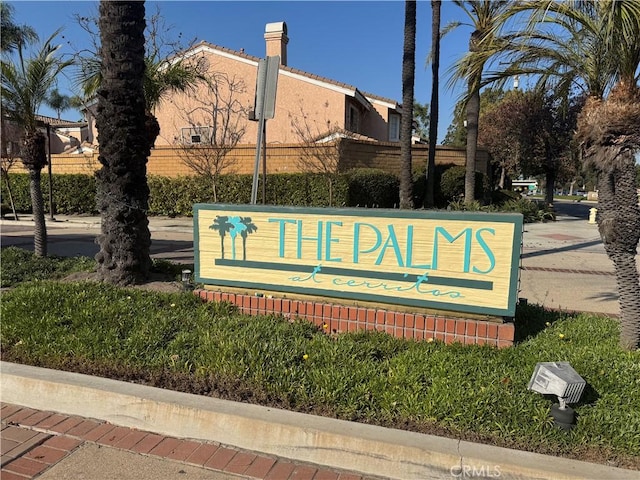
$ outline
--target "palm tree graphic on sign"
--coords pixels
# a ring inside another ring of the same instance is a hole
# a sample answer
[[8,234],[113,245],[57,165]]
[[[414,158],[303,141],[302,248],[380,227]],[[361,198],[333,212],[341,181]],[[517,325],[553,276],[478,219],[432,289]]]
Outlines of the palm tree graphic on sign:
[[238,235],[242,238],[243,260],[246,260],[246,240],[248,235],[258,230],[257,227],[252,222],[250,217],[228,216],[216,216],[213,223],[209,228],[219,232],[221,239],[221,249],[222,259],[226,258],[225,257],[224,238],[228,232],[232,242],[232,259],[236,260],[236,255],[235,240]]

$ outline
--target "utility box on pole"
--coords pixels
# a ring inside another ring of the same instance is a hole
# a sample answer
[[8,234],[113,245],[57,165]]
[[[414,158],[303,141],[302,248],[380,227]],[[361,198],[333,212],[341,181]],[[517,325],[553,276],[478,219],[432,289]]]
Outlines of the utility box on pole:
[[256,151],[251,199],[251,204],[256,204],[261,150],[265,133],[265,124],[267,119],[273,119],[275,114],[275,104],[280,58],[279,56],[270,56],[259,61],[256,87],[255,106],[253,120],[259,121],[256,147]]

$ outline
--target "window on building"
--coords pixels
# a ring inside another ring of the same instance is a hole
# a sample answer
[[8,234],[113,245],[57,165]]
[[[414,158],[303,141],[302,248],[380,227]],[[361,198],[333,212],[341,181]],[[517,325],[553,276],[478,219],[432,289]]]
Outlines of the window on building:
[[349,106],[348,123],[348,130],[349,130],[355,133],[359,133],[360,114],[357,108],[352,105]]
[[209,143],[210,139],[210,127],[206,126],[197,126],[195,127],[188,127],[182,128],[182,139],[183,143],[188,144],[192,144]]
[[394,142],[398,142],[400,139],[400,119],[401,119],[400,115],[394,114],[389,115],[389,141]]

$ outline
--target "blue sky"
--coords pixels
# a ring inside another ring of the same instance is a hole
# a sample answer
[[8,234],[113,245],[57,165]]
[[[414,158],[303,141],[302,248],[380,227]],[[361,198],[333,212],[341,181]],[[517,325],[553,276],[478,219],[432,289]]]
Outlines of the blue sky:
[[[236,50],[244,49],[247,54],[259,57],[265,56],[263,33],[266,22],[286,21],[288,28],[288,65],[315,74],[353,85],[363,91],[401,101],[401,60],[403,44],[404,1],[292,1],[282,2],[260,1],[165,1],[157,2],[147,0],[147,14],[156,12],[156,5],[177,38],[179,32],[186,41],[195,38]],[[43,40],[60,27],[64,27],[62,35],[76,47],[88,46],[88,36],[74,21],[73,14],[94,15],[97,11],[98,2],[76,1],[14,1],[14,21],[19,24],[27,24],[36,29]],[[466,51],[471,30],[464,24],[444,38],[441,47],[440,117],[437,142],[442,142],[451,121],[454,107],[464,87],[462,83],[453,89],[447,88],[447,68]],[[431,92],[431,70],[426,61],[431,45],[431,6],[429,1],[419,1],[417,5],[417,38],[415,96],[420,103],[429,103]],[[465,21],[464,13],[451,2],[444,1],[442,9],[442,26],[453,20]],[[60,92],[71,95],[70,82],[62,78],[59,83]],[[68,111],[63,113],[63,118],[78,121],[79,113]],[[45,107],[41,114],[55,116],[54,112]],[[65,45],[64,52],[71,52],[71,48]]]

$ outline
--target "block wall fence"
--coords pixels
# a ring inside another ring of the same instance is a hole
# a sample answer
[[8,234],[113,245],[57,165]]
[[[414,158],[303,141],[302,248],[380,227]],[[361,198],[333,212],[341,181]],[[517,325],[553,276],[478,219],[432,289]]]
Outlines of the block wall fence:
[[512,346],[514,341],[515,328],[513,323],[456,317],[456,315],[411,313],[401,312],[380,308],[342,305],[318,301],[300,300],[224,292],[207,289],[197,289],[194,293],[204,300],[212,302],[228,302],[237,306],[241,313],[252,315],[277,314],[293,320],[297,318],[304,319],[316,325],[329,334],[372,330],[384,332],[398,338],[422,341],[442,341],[448,344],[455,343],[485,345],[500,347]]
[[[396,174],[400,173],[400,148],[398,143],[342,139],[340,149],[340,157],[336,170],[343,171],[358,168],[376,168]],[[305,145],[295,144],[267,144],[267,173],[296,173],[308,170],[303,164]],[[147,174],[169,177],[188,176],[195,174],[182,162],[180,148],[162,146],[152,149],[147,165]],[[100,168],[98,152],[78,154],[52,154],[52,174],[92,174]],[[255,144],[245,144],[237,146],[229,152],[228,157],[230,166],[222,171],[223,174],[253,174],[255,158]],[[465,150],[446,146],[436,146],[436,164],[465,165]],[[421,169],[427,164],[428,145],[413,145],[412,153],[414,169]],[[476,171],[488,173],[489,155],[485,150],[479,148],[476,164]],[[336,145],[330,143],[325,145],[314,145],[314,150],[336,150]],[[16,162],[11,172],[25,172],[21,162]]]

